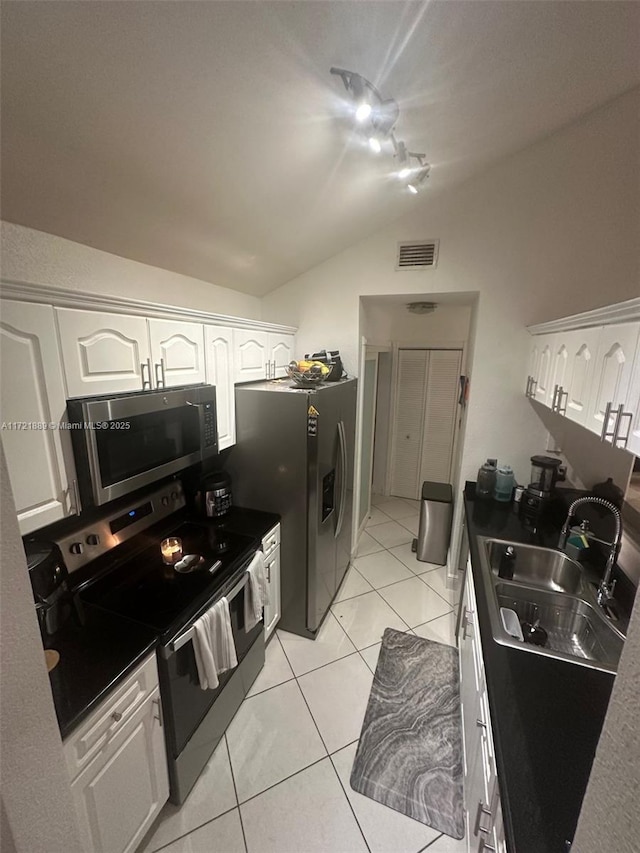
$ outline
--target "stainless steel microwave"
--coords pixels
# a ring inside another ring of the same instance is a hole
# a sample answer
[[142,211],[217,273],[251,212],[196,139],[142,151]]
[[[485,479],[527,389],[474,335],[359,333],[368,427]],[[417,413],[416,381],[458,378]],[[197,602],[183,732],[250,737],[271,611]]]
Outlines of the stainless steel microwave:
[[78,481],[83,509],[104,504],[213,456],[218,452],[215,386],[202,384],[170,389],[94,397],[73,398],[66,402]]

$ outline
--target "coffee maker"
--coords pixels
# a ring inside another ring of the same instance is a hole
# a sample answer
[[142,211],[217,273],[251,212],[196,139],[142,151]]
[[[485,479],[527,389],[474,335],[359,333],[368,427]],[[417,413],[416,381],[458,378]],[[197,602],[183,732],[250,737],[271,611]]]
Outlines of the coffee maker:
[[533,455],[531,459],[531,479],[529,485],[524,491],[521,501],[520,512],[525,517],[534,518],[540,515],[552,496],[556,483],[564,480],[564,472],[561,460],[556,458],[542,455]]

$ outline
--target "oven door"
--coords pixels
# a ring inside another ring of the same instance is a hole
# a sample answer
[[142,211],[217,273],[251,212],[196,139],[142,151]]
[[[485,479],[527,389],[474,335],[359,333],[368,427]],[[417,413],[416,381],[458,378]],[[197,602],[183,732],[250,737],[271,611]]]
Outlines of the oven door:
[[214,386],[192,386],[194,387],[155,392],[147,392],[116,397],[68,401],[69,421],[82,427],[71,431],[78,465],[83,504],[101,505],[180,471],[218,452]]
[[[171,756],[177,758],[235,671],[235,668],[220,674],[218,688],[202,690],[199,681],[192,640],[181,644],[181,638],[189,631],[188,627],[177,639],[161,647],[159,658],[160,683],[166,727],[167,746]],[[244,605],[248,576],[243,568],[240,582],[236,583],[228,597],[231,623],[239,666],[255,642],[263,635],[263,623],[262,619],[251,631],[245,631]]]

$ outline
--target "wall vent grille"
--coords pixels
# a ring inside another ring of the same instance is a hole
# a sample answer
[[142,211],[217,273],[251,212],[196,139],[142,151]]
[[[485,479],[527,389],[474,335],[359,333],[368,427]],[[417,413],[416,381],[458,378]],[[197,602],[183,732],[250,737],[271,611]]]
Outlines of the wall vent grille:
[[398,244],[398,252],[396,266],[396,270],[419,269],[437,266],[439,240],[427,240],[429,241],[407,242],[402,242]]

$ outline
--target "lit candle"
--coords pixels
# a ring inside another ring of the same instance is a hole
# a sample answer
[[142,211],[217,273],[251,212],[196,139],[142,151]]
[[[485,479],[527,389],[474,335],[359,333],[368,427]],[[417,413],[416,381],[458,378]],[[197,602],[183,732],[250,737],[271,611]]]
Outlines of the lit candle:
[[169,565],[173,565],[181,559],[183,554],[182,543],[181,539],[177,537],[171,537],[161,541],[161,551],[164,562]]

